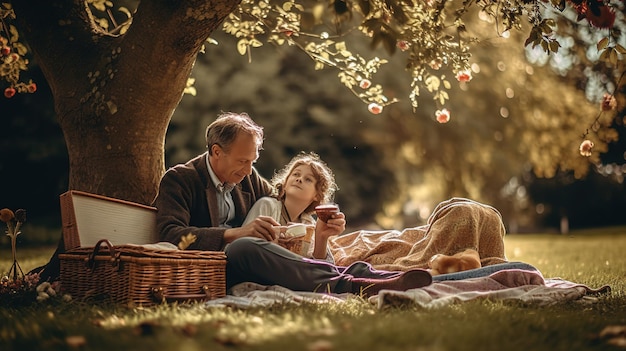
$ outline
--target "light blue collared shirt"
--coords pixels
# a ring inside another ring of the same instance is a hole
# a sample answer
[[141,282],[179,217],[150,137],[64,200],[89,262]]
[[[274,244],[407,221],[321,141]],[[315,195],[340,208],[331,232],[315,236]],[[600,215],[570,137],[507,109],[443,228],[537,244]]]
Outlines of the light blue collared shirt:
[[235,185],[228,183],[222,183],[217,176],[210,165],[208,152],[207,154],[206,162],[210,177],[217,190],[217,200],[219,211],[219,227],[231,228],[232,227],[229,223],[235,218],[235,210],[234,203],[231,192]]

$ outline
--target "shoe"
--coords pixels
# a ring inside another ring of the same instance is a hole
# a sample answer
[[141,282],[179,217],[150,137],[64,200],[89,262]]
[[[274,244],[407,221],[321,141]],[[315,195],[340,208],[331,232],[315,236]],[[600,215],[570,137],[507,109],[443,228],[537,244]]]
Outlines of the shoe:
[[350,280],[352,284],[351,292],[364,297],[375,295],[382,290],[386,290],[405,291],[411,289],[419,288],[430,285],[432,282],[432,275],[427,270],[421,269],[414,269],[402,273],[396,277],[383,279],[361,278],[353,278]]

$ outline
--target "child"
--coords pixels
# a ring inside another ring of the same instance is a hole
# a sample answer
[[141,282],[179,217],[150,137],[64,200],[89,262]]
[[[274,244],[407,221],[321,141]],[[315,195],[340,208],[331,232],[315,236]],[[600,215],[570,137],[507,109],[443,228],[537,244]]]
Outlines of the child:
[[[308,255],[317,259],[324,259],[330,262],[335,262],[327,247],[327,241],[329,237],[340,234],[344,227],[332,223],[332,221],[325,223],[312,217],[316,206],[328,202],[332,199],[337,188],[332,170],[320,158],[317,154],[302,152],[292,158],[290,162],[275,174],[271,181],[275,192],[270,196],[261,198],[253,205],[244,221],[243,226],[259,216],[270,216],[283,226],[293,223],[301,223],[307,225],[315,225],[315,232]],[[333,218],[343,217],[343,214],[336,214]]]

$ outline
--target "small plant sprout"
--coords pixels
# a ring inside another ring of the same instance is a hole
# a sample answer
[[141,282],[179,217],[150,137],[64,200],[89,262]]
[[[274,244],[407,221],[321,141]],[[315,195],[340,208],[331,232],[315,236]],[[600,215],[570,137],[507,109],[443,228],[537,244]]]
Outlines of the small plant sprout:
[[14,280],[18,280],[18,273],[20,278],[24,278],[24,274],[17,260],[16,247],[17,236],[21,233],[20,229],[22,225],[26,220],[26,211],[23,209],[19,209],[14,212],[8,208],[0,209],[0,220],[6,224],[7,228],[7,236],[9,236],[11,240],[13,263],[9,272],[8,276]]

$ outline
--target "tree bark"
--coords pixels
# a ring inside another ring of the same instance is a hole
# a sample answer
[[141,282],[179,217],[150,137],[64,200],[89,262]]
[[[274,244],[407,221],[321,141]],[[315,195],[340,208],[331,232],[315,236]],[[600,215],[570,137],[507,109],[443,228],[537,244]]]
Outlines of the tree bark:
[[132,24],[126,33],[119,35],[108,34],[95,25],[90,11],[84,0],[18,0],[12,2],[20,28],[26,39],[52,90],[57,118],[63,131],[69,155],[69,188],[146,204],[151,203],[157,192],[160,179],[164,171],[164,147],[166,131],[172,115],[181,98],[196,57],[206,39],[238,4],[241,0],[152,0],[140,2],[134,15]]

